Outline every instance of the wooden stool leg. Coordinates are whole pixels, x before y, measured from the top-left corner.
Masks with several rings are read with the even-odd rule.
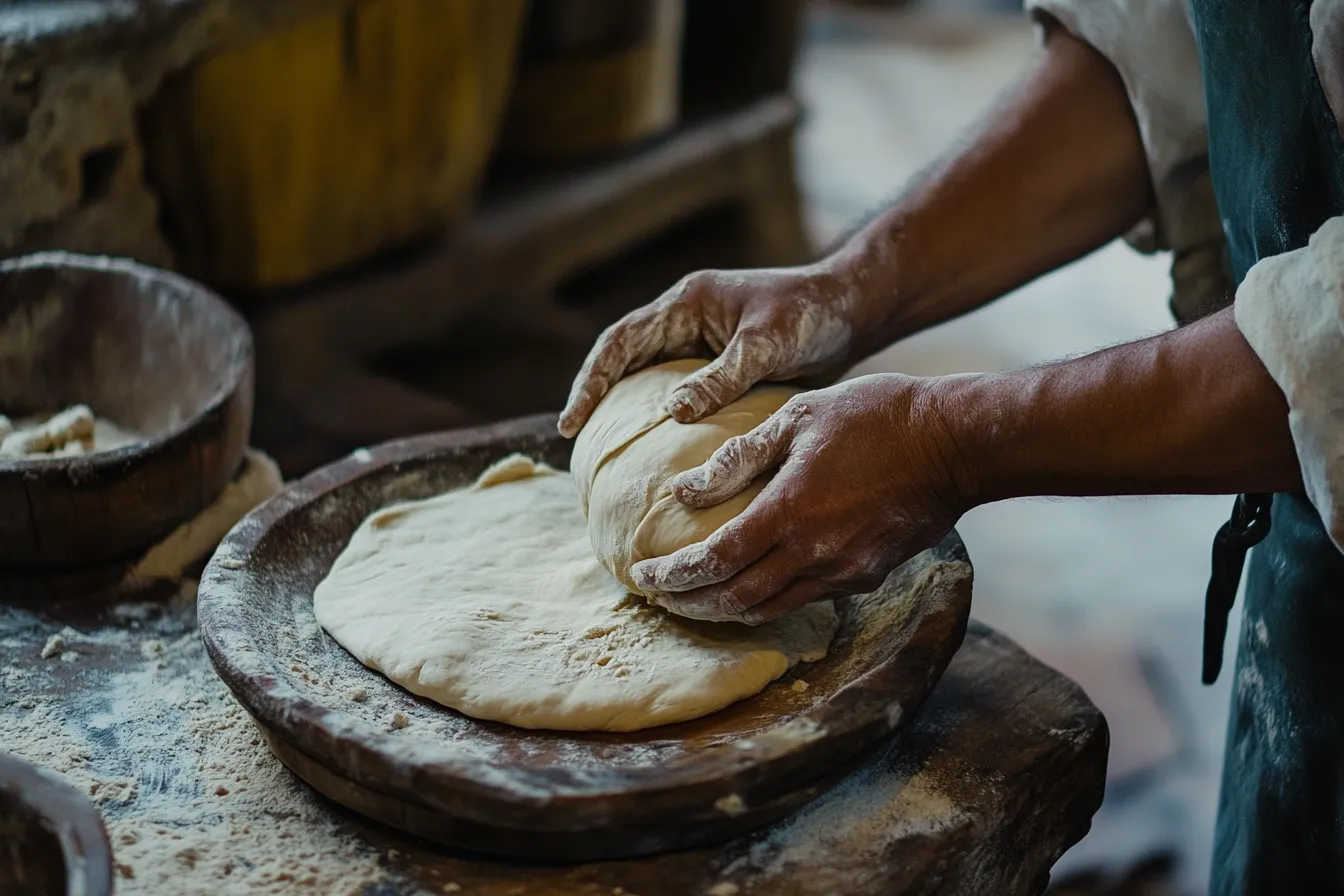
[[[744,199],[744,247],[748,265],[756,267],[786,266],[804,263],[815,258],[816,251],[807,230],[800,191],[797,184],[794,145],[794,132],[790,130],[760,146],[751,156],[750,184]]]

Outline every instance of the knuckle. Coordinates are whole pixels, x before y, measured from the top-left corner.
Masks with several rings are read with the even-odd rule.
[[[723,443],[716,453],[717,466],[725,468],[737,467],[744,460],[746,452],[746,443],[743,436],[733,436]]]
[[[704,292],[712,290],[717,284],[717,272],[710,270],[700,270],[687,275],[670,291],[670,295],[674,300],[681,299],[690,299]]]
[[[869,593],[878,589],[885,582],[886,570],[878,558],[867,557],[848,560],[842,567],[835,583],[843,586],[845,590],[856,594]]]
[[[718,608],[723,616],[740,620],[748,610],[747,606],[732,590],[725,590],[718,596]]]

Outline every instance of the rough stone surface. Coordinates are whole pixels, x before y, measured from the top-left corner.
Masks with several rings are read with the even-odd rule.
[[[0,6],[0,197],[0,257],[51,248],[134,257],[149,263],[170,267],[173,255],[157,230],[157,201],[143,178],[142,153],[136,130],[136,110],[155,94],[165,77],[199,59],[308,16],[339,7],[349,0],[25,0]]]

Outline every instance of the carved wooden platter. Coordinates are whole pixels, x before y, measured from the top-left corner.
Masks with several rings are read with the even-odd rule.
[[[720,842],[776,820],[820,794],[883,747],[895,730],[908,721],[942,674],[965,635],[973,572],[957,534],[893,572],[881,590],[838,602],[841,627],[825,660],[799,666],[758,695],[699,720],[622,735],[532,731],[472,719],[411,694],[358,663],[315,623],[311,593],[366,515],[392,502],[422,498],[467,485],[493,462],[515,451],[567,468],[570,444],[557,436],[550,416],[400,441],[364,451],[309,475],[244,519],[221,545],[201,579],[199,621],[205,647],[219,675],[258,722],[271,749],[287,766],[324,795],[362,814],[436,842],[472,851],[521,858],[579,861],[630,856]]]

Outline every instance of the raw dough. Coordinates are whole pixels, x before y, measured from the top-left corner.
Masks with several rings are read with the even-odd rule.
[[[769,479],[762,476],[740,495],[710,509],[689,509],[674,498],[665,483],[675,474],[699,465],[731,437],[749,432],[782,406],[800,390],[780,385],[759,386],[722,410],[694,424],[678,424],[664,408],[668,397],[687,375],[708,363],[701,360],[680,360],[648,368],[618,382],[604,398],[576,439],[571,466],[586,511],[593,550],[604,566],[631,591],[638,591],[629,574],[630,566],[640,560],[668,555],[687,545],[702,541],[727,521],[741,513]]]
[[[822,658],[838,624],[830,604],[818,604],[761,627],[678,618],[625,591],[595,560],[571,477],[516,454],[491,467],[473,487],[377,511],[364,521],[313,595],[316,620],[354,657],[410,690],[475,717],[533,729],[631,731],[700,717],[756,693],[798,661]]]
[[[34,459],[75,456],[110,450],[138,441],[143,437],[96,416],[86,405],[73,405],[56,414],[37,416],[14,422],[0,415],[0,458],[29,458]]]

